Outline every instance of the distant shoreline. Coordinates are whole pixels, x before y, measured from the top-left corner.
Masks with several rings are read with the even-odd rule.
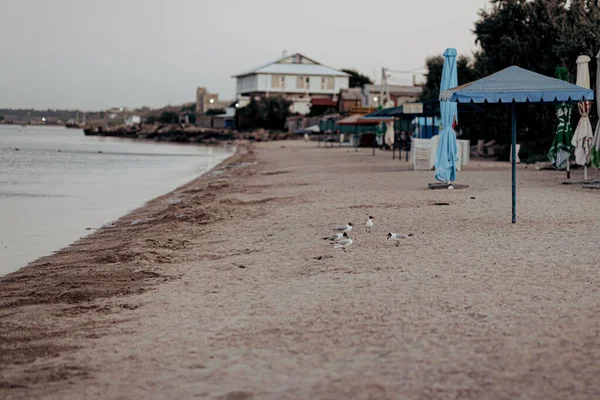
[[[259,142],[275,140],[284,140],[291,139],[295,137],[292,133],[272,131],[262,129],[258,129],[251,132],[239,132],[235,130],[216,128],[206,128],[188,125],[170,124],[138,124],[134,125],[120,125],[112,127],[95,127],[89,126],[83,129],[85,136],[99,136],[154,140],[159,141],[181,143],[193,143],[207,145],[240,140],[247,140],[253,142]]]

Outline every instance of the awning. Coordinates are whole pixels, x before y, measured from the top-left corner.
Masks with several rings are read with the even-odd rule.
[[[337,125],[366,126],[373,126],[378,124],[382,121],[366,119],[365,121],[364,115],[353,115],[346,118],[337,121],[336,123]]]

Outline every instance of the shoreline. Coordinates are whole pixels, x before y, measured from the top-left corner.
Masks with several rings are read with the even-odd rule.
[[[35,127],[28,133],[34,138],[42,137],[41,144],[28,144],[29,136],[20,136],[16,129],[7,130],[8,140],[2,148],[12,150],[13,146],[18,152],[9,152],[7,160],[9,173],[12,164],[27,161],[22,171],[10,184],[6,180],[2,186],[3,214],[7,222],[0,233],[0,239],[2,243],[0,277],[20,269],[39,258],[48,255],[95,231],[106,223],[116,220],[142,206],[147,202],[192,181],[235,153],[235,143],[219,143],[212,145],[191,145],[180,143],[160,143],[149,140],[136,141],[119,138],[85,138],[82,132],[69,132],[64,128]],[[37,165],[28,162],[38,148],[46,150],[50,161],[38,163],[45,166],[38,173],[33,169]],[[46,171],[61,174],[54,181],[63,182],[58,186],[47,181],[52,177]],[[85,165],[75,173],[72,166],[85,159]],[[40,181],[36,186],[28,187],[29,181]]]
[[[154,123],[154,124],[121,125],[110,127],[95,127],[87,126],[82,129],[86,136],[93,136],[114,137],[132,139],[141,139],[165,142],[182,143],[191,143],[207,145],[231,142],[241,140],[255,142],[262,142],[276,140],[283,140],[292,139],[298,137],[292,133],[271,131],[260,128],[250,132],[239,132],[235,130],[223,128],[206,128],[193,125],[167,124]]]
[[[172,198],[178,193],[195,192],[194,187],[211,184],[222,171],[229,171],[252,157],[251,145],[242,142],[237,144],[233,154],[206,172],[177,188],[148,201],[143,205],[49,255],[40,257],[17,270],[0,277],[0,364],[12,366],[16,376],[0,374],[0,394],[6,391],[4,398],[21,398],[19,390],[38,384],[52,385],[55,381],[88,376],[85,372],[65,366],[48,370],[35,368],[36,361],[51,359],[61,354],[76,351],[82,347],[72,341],[100,337],[102,328],[93,324],[69,321],[70,317],[94,310],[103,310],[92,303],[139,295],[153,290],[156,286],[178,278],[164,271],[161,267],[172,262],[169,253],[187,246],[187,241],[151,240],[150,258],[139,253],[127,251],[137,234],[150,224],[165,222],[173,219],[200,224],[209,223],[213,216],[208,214],[194,215],[173,214],[180,204]],[[119,312],[138,307],[120,303],[113,311]],[[12,310],[21,310],[29,315],[24,316]],[[74,338],[72,331],[78,331]],[[20,368],[28,365],[34,368]]]
[[[600,225],[594,192],[561,183],[564,174],[519,168],[518,224],[510,224],[510,165],[480,162],[459,172],[459,182],[471,185],[467,190],[428,191],[433,173],[409,170],[410,163],[391,159],[389,152],[355,151],[343,148],[318,148],[312,143],[291,141],[252,144],[194,181],[152,201],[107,228],[0,280],[0,397],[8,399],[33,398],[95,399],[127,397],[140,398],[278,399],[285,398],[459,398],[543,397],[549,399],[597,397],[600,348],[596,331],[600,301],[591,283],[600,279],[592,246]],[[354,243],[344,253],[321,240],[331,224],[355,222]],[[388,231],[416,234],[398,247],[385,240]],[[361,229],[367,214],[376,216],[372,235]],[[565,261],[565,252],[573,252],[576,262]]]

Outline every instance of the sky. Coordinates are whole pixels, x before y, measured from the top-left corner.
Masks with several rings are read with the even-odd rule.
[[[456,47],[459,53],[470,54],[477,48],[472,30],[480,9],[488,5],[489,0],[306,0],[300,1],[274,0],[0,0],[0,108],[18,108],[98,110],[116,106],[134,107],[174,105],[195,101],[196,86],[203,86],[223,99],[235,99],[235,81],[231,76],[280,57],[284,50],[291,54],[299,52],[321,63],[336,68],[352,68],[379,80],[381,67],[404,71],[422,67],[427,56],[441,54],[447,47]],[[410,79],[410,75],[394,74],[392,79],[400,83]]]

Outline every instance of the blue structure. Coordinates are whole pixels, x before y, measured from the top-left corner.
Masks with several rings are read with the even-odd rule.
[[[443,129],[440,135],[438,147],[436,152],[435,173],[435,179],[444,182],[456,181],[456,167],[458,148],[454,127],[457,123],[458,119],[458,107],[456,102],[446,101],[440,101],[440,107]],[[458,83],[456,58],[457,52],[455,48],[449,48],[444,53],[444,62],[440,90],[443,91],[457,86]]]
[[[422,139],[429,139],[434,136],[439,134],[439,126],[441,123],[441,119],[435,116],[431,117],[432,121],[430,125],[428,117],[417,117],[412,120],[412,124],[415,128],[414,137]]]
[[[510,103],[512,116],[512,223],[516,223],[516,159],[514,155],[516,151],[516,103],[522,103],[545,102],[549,103],[564,102],[575,102],[594,99],[593,91],[558,79],[552,78],[516,66],[512,66],[496,73],[473,82],[440,92],[440,101],[452,101],[462,103]]]

